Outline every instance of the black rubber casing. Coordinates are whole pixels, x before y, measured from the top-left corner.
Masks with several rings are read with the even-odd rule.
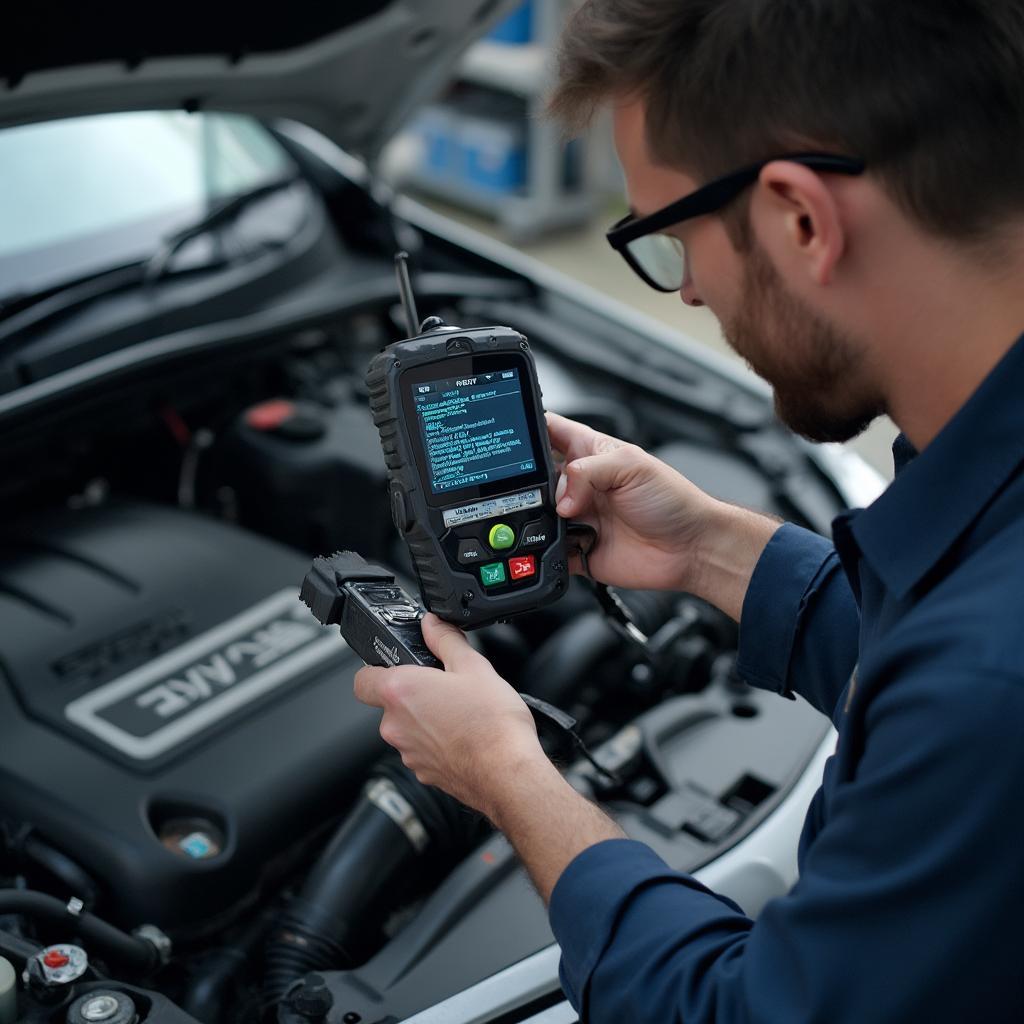
[[[552,458],[535,364],[525,337],[506,326],[465,330],[447,327],[389,346],[370,363],[366,378],[373,420],[378,429],[389,477],[392,517],[411,554],[425,606],[440,617],[467,629],[479,627],[545,606],[563,596],[568,584],[565,526],[554,510],[554,495],[557,476]],[[543,519],[550,534],[547,545],[536,552],[536,577],[490,592],[484,587],[476,567],[456,565],[446,551],[452,551],[452,531],[445,527],[442,508],[424,492],[425,475],[417,462],[419,447],[413,440],[414,424],[409,423],[403,396],[407,373],[436,363],[438,376],[445,375],[456,358],[514,355],[521,370],[524,390],[529,383],[528,419],[532,410],[535,414],[537,482],[503,481],[508,485],[492,498],[539,487],[543,504],[529,513]],[[453,494],[449,507],[465,503]]]

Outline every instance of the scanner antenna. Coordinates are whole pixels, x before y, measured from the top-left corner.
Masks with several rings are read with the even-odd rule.
[[[418,317],[415,300],[413,293],[408,266],[408,252],[402,251],[395,255],[395,264],[399,293],[408,328],[410,339],[420,333]]]

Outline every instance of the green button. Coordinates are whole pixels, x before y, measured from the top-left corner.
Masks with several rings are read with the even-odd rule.
[[[515,543],[515,534],[512,528],[508,525],[499,523],[493,526],[490,530],[488,536],[488,542],[491,548],[497,551],[511,549]]]
[[[506,580],[504,562],[496,562],[480,567],[480,574],[483,584],[488,587],[503,584]]]

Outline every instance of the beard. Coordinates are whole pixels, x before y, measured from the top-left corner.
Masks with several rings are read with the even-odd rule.
[[[752,242],[747,254],[743,285],[743,303],[736,315],[722,325],[725,338],[750,367],[773,387],[776,415],[792,431],[814,442],[845,442],[861,433],[874,419],[886,411],[882,396],[870,390],[863,381],[863,350],[856,340],[843,333],[787,290],[769,258],[757,242]]]

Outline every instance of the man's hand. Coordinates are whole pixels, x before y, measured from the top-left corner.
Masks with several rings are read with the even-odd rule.
[[[689,591],[710,601],[737,620],[755,564],[779,522],[711,498],[675,470],[641,449],[550,412],[546,419],[553,449],[565,459],[564,472],[559,484],[557,509],[559,516],[591,523],[598,531],[598,543],[588,562],[593,576],[606,583],[631,588]],[[572,564],[575,572],[581,572],[578,555]]]
[[[565,867],[583,850],[599,841],[623,836],[617,825],[571,787],[548,760],[540,746],[531,713],[515,691],[495,671],[483,656],[472,649],[461,631],[429,614],[423,621],[424,637],[432,651],[445,664],[445,671],[408,666],[360,669],[355,678],[355,695],[365,703],[385,709],[380,728],[381,736],[400,751],[403,761],[423,783],[438,787],[487,816],[515,847],[545,902]]]
[[[424,638],[432,651],[444,664],[445,670],[404,666],[389,669],[365,667],[355,675],[355,694],[360,701],[384,710],[379,732],[384,740],[399,750],[404,764],[424,783],[438,787],[494,820],[496,794],[508,777],[530,762],[547,764],[531,713],[515,690],[496,673],[488,661],[470,646],[461,630],[429,614],[423,620]]]
[[[556,509],[561,516],[589,522],[596,527],[600,539],[589,565],[596,578],[613,585],[649,589],[687,589],[698,557],[698,549],[716,502],[669,466],[637,447],[550,412],[546,417],[552,446],[566,460]]]

